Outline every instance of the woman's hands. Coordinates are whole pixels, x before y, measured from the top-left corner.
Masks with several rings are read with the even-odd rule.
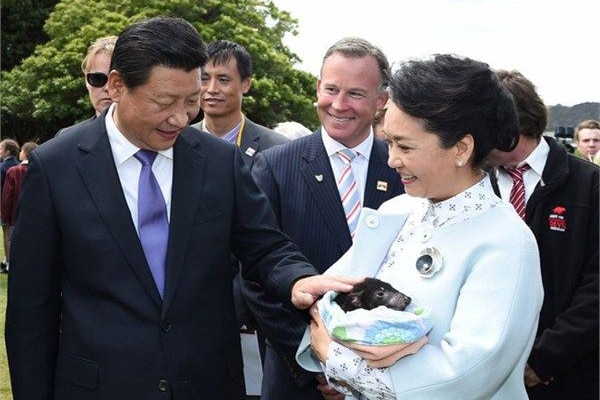
[[[381,368],[388,367],[396,363],[400,359],[410,354],[414,354],[424,345],[429,341],[426,335],[423,338],[416,342],[406,344],[379,346],[373,346],[354,344],[347,344],[346,346],[354,351],[358,355],[364,359],[371,368]]]
[[[311,338],[311,348],[312,350],[322,363],[326,363],[328,349],[333,340],[329,334],[321,317],[318,310],[317,304],[316,303],[311,307],[310,314],[312,318],[310,326]]]
[[[309,311],[312,318],[310,326],[311,336],[311,349],[323,364],[326,362],[328,349],[333,340],[329,334],[319,313],[316,302]],[[339,392],[329,385],[324,374],[318,374],[317,377],[318,384],[317,388],[321,393],[325,400],[342,400],[346,397],[344,394]]]

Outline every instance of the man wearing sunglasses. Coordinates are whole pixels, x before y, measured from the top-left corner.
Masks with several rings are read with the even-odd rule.
[[[109,96],[107,86],[110,63],[112,55],[117,38],[117,36],[107,36],[96,39],[89,47],[86,55],[82,62],[81,67],[84,74],[86,87],[89,95],[90,101],[94,109],[94,116],[90,119],[83,121],[82,123],[88,122],[96,117],[109,107],[112,102]],[[62,135],[73,127],[68,127],[60,130],[55,136]]]
[[[82,70],[85,76],[87,90],[88,90],[90,101],[95,111],[95,116],[97,116],[103,111],[109,107],[112,102],[109,96],[107,86],[110,63],[117,36],[108,36],[99,38],[90,45],[88,52],[82,63]]]

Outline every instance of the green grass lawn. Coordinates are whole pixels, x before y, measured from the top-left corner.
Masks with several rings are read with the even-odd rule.
[[[8,274],[0,274],[0,319],[1,323],[0,330],[0,400],[5,400],[12,399],[12,395],[10,383],[4,336],[4,327],[6,307],[7,291],[7,282]],[[2,245],[0,245],[0,260],[4,260],[4,250]],[[2,239],[2,232],[0,228],[0,242]]]

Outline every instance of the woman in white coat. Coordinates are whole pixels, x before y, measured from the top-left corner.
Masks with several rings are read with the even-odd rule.
[[[312,314],[313,320],[296,357],[302,366],[311,370],[323,370],[330,384],[322,393],[331,393],[332,387],[351,398],[435,400],[501,399],[512,400],[527,399],[523,380],[524,366],[533,342],[543,296],[536,239],[510,204],[495,196],[483,171],[486,157],[492,149],[511,151],[519,140],[518,123],[512,98],[501,86],[487,64],[450,55],[439,55],[429,60],[410,61],[401,65],[390,80],[392,101],[385,116],[384,130],[389,147],[389,164],[401,177],[407,193],[384,203],[378,211],[363,209],[354,245],[327,273],[374,276],[388,282],[412,298],[414,303],[432,311],[433,327],[427,336],[428,342],[415,353],[407,356],[402,352],[356,352],[331,338],[318,312]]]

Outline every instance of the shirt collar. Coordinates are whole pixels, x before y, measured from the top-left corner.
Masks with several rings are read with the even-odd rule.
[[[112,152],[116,165],[119,166],[132,157],[140,148],[132,144],[117,128],[113,118],[113,113],[116,107],[116,103],[112,103],[105,117],[105,124]],[[171,159],[173,158],[173,147],[157,152],[160,154]]]
[[[321,126],[321,135],[324,146],[329,157],[337,153],[340,150],[347,148],[342,144],[330,137],[326,130],[324,126]],[[372,127],[366,139],[357,146],[350,149],[357,152],[368,161],[370,157],[371,151],[373,145],[374,137]]]
[[[531,169],[541,177],[543,172],[550,149],[549,145],[542,137],[535,149],[531,153],[522,163],[518,164],[518,168],[519,167],[526,163],[530,166]]]
[[[245,116],[242,112],[240,121],[228,132],[221,136],[221,139],[228,141],[235,144],[239,135],[242,126],[245,121]],[[205,119],[200,121],[200,129],[204,131],[209,133],[214,136],[219,136],[210,131],[206,126]]]
[[[452,224],[467,220],[494,207],[500,203],[501,199],[494,194],[489,178],[485,175],[483,179],[452,198],[439,202],[434,203],[429,200],[422,202],[420,214],[423,215],[422,221],[430,222],[435,227],[441,226],[451,221]]]

